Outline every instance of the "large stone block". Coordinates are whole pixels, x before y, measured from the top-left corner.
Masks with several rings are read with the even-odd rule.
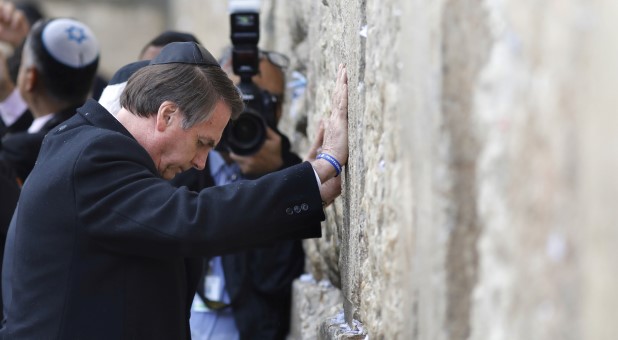
[[[329,280],[324,280],[316,281],[311,275],[307,274],[294,282],[292,293],[292,312],[290,332],[287,340],[312,340],[317,338],[319,333],[319,326],[327,317],[338,314],[342,307],[342,300],[341,291],[330,284]]]
[[[614,87],[618,77],[618,45],[611,37],[618,6],[609,0],[556,2],[472,0],[466,1],[323,1],[287,5],[288,20],[279,23],[290,28],[292,49],[299,68],[307,75],[307,87],[303,99],[307,123],[292,123],[294,132],[307,128],[302,138],[310,137],[319,119],[327,114],[333,71],[340,59],[347,63],[350,76],[350,161],[345,174],[343,199],[330,212],[324,227],[326,239],[309,246],[312,271],[337,283],[339,273],[347,325],[359,319],[371,337],[413,339],[608,339],[617,331],[608,317],[614,310],[617,294],[610,288],[618,276],[607,260],[615,257],[616,231],[610,226],[617,210],[608,205],[616,199],[618,182],[611,178],[618,164],[615,152],[617,142]],[[333,338],[332,327],[322,327]]]

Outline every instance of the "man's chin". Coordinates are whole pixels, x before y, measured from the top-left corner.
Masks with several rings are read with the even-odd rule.
[[[170,171],[169,170],[162,173],[161,177],[166,180],[171,180],[180,172]]]
[[[167,169],[167,170],[163,172],[162,177],[167,180],[169,180],[173,179],[177,175],[185,171],[181,168],[175,168],[173,169]]]

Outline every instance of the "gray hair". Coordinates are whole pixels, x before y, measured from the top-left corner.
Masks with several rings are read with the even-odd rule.
[[[232,112],[232,119],[236,119],[244,109],[244,104],[240,92],[220,67],[202,67],[189,64],[172,63],[166,64],[149,65],[140,69],[128,79],[127,85],[121,96],[120,105],[139,117],[148,117],[156,115],[161,104],[165,101],[174,102],[184,113],[184,118],[182,124],[183,129],[187,129],[210,118],[213,111],[219,101],[225,102],[230,108]],[[202,112],[207,112],[206,116]]]

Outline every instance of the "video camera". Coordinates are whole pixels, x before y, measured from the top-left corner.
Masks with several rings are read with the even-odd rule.
[[[239,88],[245,104],[245,109],[236,120],[230,122],[225,130],[222,146],[239,155],[249,155],[258,151],[266,140],[266,127],[276,128],[275,116],[276,100],[269,92],[261,89],[252,81],[252,77],[259,72],[260,53],[258,48],[259,34],[259,1],[252,1],[230,0],[231,39],[233,44],[232,55],[232,62],[233,72],[240,77]],[[245,6],[249,3],[254,6]]]

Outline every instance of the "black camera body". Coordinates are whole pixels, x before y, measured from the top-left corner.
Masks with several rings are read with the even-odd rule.
[[[239,155],[250,155],[258,151],[265,141],[267,126],[276,129],[275,115],[276,105],[276,98],[267,91],[261,89],[252,81],[252,77],[259,72],[260,53],[258,48],[259,34],[259,12],[243,11],[231,13],[231,39],[233,44],[232,55],[232,65],[234,73],[239,76],[241,80],[238,87],[242,94],[245,105],[245,109],[236,120],[230,121],[224,132],[224,136],[222,146]]]

